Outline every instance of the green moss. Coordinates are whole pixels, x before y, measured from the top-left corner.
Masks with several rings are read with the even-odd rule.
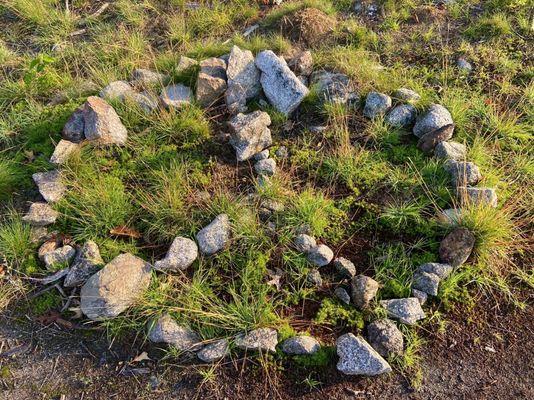
[[[62,299],[58,292],[52,291],[48,291],[36,297],[28,302],[27,307],[28,311],[35,315],[41,315],[48,311],[56,309],[60,307],[62,303]]]
[[[291,362],[297,363],[297,365],[306,369],[313,368],[323,368],[329,365],[334,362],[336,355],[336,350],[335,346],[322,346],[316,353],[309,355],[298,355],[291,357]]]
[[[315,322],[319,324],[336,325],[340,325],[361,330],[364,326],[364,321],[363,314],[352,306],[343,304],[333,299],[327,298],[322,300],[321,305],[314,319]]]

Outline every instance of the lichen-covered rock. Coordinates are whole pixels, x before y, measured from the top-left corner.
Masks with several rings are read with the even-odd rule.
[[[307,283],[311,286],[320,288],[323,284],[323,280],[320,273],[317,269],[313,269],[308,272],[306,279]]]
[[[159,98],[151,92],[145,91],[140,93],[136,93],[132,96],[130,100],[137,105],[140,109],[146,113],[149,113],[153,111],[158,108],[159,104]]]
[[[316,240],[312,237],[306,234],[298,234],[295,238],[293,242],[294,247],[299,251],[305,253],[309,252],[312,249],[316,247]]]
[[[380,301],[381,306],[385,309],[390,318],[396,319],[405,324],[414,325],[419,320],[425,318],[425,314],[418,299],[413,297],[411,298],[407,298],[384,300]]]
[[[270,115],[265,112],[258,111],[248,114],[239,114],[232,118],[229,123],[232,133],[230,139],[230,143],[234,148],[236,152],[237,161],[242,161],[247,160],[271,145],[272,141],[271,133],[268,127],[271,123]]]
[[[220,339],[207,344],[197,353],[197,357],[202,361],[206,363],[212,363],[217,361],[225,357],[229,352],[229,344],[227,339]]]
[[[131,79],[131,84],[138,87],[147,87],[158,84],[162,84],[168,79],[167,75],[150,70],[146,69],[136,69],[132,72]]]
[[[395,91],[393,95],[394,98],[399,100],[402,101],[408,102],[412,102],[412,103],[417,101],[421,99],[420,95],[416,92],[410,89],[404,88],[400,88]]]
[[[50,159],[51,164],[61,165],[67,162],[67,161],[71,156],[73,154],[79,149],[80,145],[77,143],[72,142],[67,140],[61,139],[57,144],[53,153]]]
[[[350,296],[346,289],[342,287],[337,287],[334,291],[334,295],[341,301],[345,304],[350,304],[351,300]]]
[[[380,319],[382,320],[377,320],[368,325],[367,330],[369,343],[381,356],[386,357],[393,354],[398,355],[402,354],[404,342],[402,333],[398,328],[394,322],[388,319]]]
[[[387,111],[391,108],[392,102],[391,98],[387,95],[382,93],[374,92],[370,92],[367,96],[363,112],[364,116],[370,119],[373,119],[381,115],[385,115]]]
[[[296,54],[289,60],[288,65],[298,77],[300,75],[305,76],[309,76],[313,71],[313,58],[311,53],[308,49],[304,51],[300,51]]]
[[[28,223],[33,226],[46,226],[54,223],[59,215],[59,213],[46,203],[41,203],[37,202],[31,204],[30,208],[27,214],[22,217],[22,220]]]
[[[484,205],[493,207],[497,207],[498,203],[498,199],[496,191],[494,188],[480,187],[459,187],[457,190],[461,203],[466,205],[470,205],[470,204],[478,206]]]
[[[412,288],[412,297],[417,298],[417,299],[421,305],[425,304],[427,300],[428,296],[427,293],[421,291],[416,289]]]
[[[120,255],[115,258],[102,269],[90,277],[82,287],[80,294],[81,310],[87,317],[93,320],[103,320],[115,317],[124,311],[140,298],[143,293],[149,286],[151,277],[151,266],[143,260],[130,254],[126,253]]]
[[[268,209],[269,211],[276,212],[280,212],[284,210],[285,208],[284,204],[275,200],[271,199],[263,199],[261,202],[261,207]]]
[[[225,248],[230,241],[231,229],[230,221],[228,215],[224,214],[219,214],[212,222],[197,233],[196,237],[200,251],[203,255],[212,255]]]
[[[262,175],[273,176],[276,172],[276,162],[273,158],[270,158],[266,159],[260,160],[255,163],[254,168],[257,174]]]
[[[414,274],[412,287],[418,290],[433,296],[437,296],[439,287],[440,277],[432,273],[420,271]]]
[[[358,275],[353,277],[351,283],[352,295],[352,299],[354,303],[358,308],[362,309],[367,308],[378,292],[379,286],[378,282],[371,278],[367,276],[363,275]]]
[[[314,89],[318,95],[320,101],[325,102],[341,104],[345,104],[349,102],[349,97],[353,92],[351,83],[349,78],[346,74],[327,72],[329,71],[317,71],[312,74],[310,80],[310,84]]]
[[[71,115],[64,126],[62,132],[62,138],[71,142],[77,143],[81,142],[85,138],[84,134],[84,130],[85,122],[83,112],[83,107],[78,107]]]
[[[127,140],[127,131],[114,109],[102,99],[98,97],[92,96],[87,99],[84,108],[84,121],[85,119],[84,134],[86,139],[102,145],[113,144],[124,145]]]
[[[195,332],[189,328],[178,324],[169,314],[165,314],[156,321],[153,324],[149,329],[148,338],[151,342],[158,343],[163,343],[171,345],[181,351],[196,351],[202,346],[200,337]]]
[[[169,85],[163,89],[160,95],[160,99],[163,105],[168,108],[174,108],[179,109],[187,105],[191,104],[193,98],[193,94],[190,88],[182,84],[178,83],[178,84]]]
[[[449,264],[453,267],[456,267],[464,263],[469,257],[475,244],[475,236],[467,228],[460,227],[449,233],[440,243],[439,252],[440,260],[445,263]]]
[[[446,108],[441,105],[437,104],[432,104],[429,108],[426,113],[417,118],[416,122],[414,126],[413,131],[414,135],[420,138],[427,133],[433,131],[442,127],[446,125],[453,124],[452,117],[450,113]]]
[[[45,264],[46,268],[50,270],[58,266],[64,266],[68,265],[75,255],[76,251],[73,247],[69,245],[65,245],[56,249],[45,254],[42,259]]]
[[[337,352],[339,359],[337,365],[337,369],[341,372],[348,375],[355,375],[374,376],[386,373],[391,372],[391,367],[382,357],[379,353],[375,350],[361,337],[357,337],[350,332],[339,337],[336,342]]]
[[[181,56],[179,60],[178,64],[174,70],[178,73],[182,73],[191,69],[199,64],[198,61],[195,60],[191,58],[185,56]]]
[[[333,264],[339,274],[345,278],[349,278],[349,279],[356,275],[356,268],[354,264],[349,260],[340,256],[333,261]]]
[[[59,245],[56,239],[51,239],[46,241],[39,247],[38,252],[38,258],[42,261],[44,262],[44,256],[49,253],[55,251],[58,247],[59,249]]]
[[[437,275],[440,279],[444,279],[448,277],[453,270],[452,266],[448,264],[438,263],[427,263],[420,265],[417,269],[418,272],[424,272],[433,274]]]
[[[320,344],[314,337],[302,335],[289,338],[284,341],[281,346],[284,353],[291,355],[308,355],[316,353],[320,348]]]
[[[308,261],[314,265],[320,267],[327,265],[333,260],[334,254],[332,250],[328,246],[321,244],[308,251],[307,256]]]
[[[439,158],[444,159],[460,160],[464,160],[467,153],[467,147],[463,144],[452,141],[442,141],[438,143],[434,149],[434,155]]]
[[[196,100],[201,106],[206,107],[210,106],[217,102],[223,95],[227,89],[226,74],[227,65],[223,59],[213,57],[200,62],[200,71],[197,80]]]
[[[74,260],[65,278],[63,285],[66,287],[73,287],[81,285],[92,275],[98,271],[98,270],[104,263],[100,255],[98,245],[92,241],[87,241],[77,252]]]
[[[115,81],[110,83],[100,91],[99,96],[103,99],[108,100],[114,100],[123,101],[130,96],[135,92],[131,85],[125,81]]]
[[[235,339],[235,343],[236,347],[245,350],[275,352],[278,341],[277,335],[277,331],[271,328],[261,328],[250,331],[246,334],[239,334]]]
[[[170,247],[164,259],[155,262],[153,268],[164,271],[177,271],[186,269],[198,258],[198,247],[194,241],[188,238],[180,237],[176,237]]]
[[[259,95],[261,90],[260,75],[260,71],[256,68],[254,57],[251,51],[247,50],[242,50],[237,46],[233,46],[229,57],[227,71],[227,89],[225,95],[225,99],[227,106],[231,113],[241,112],[245,111],[247,101]]]
[[[458,187],[477,184],[482,178],[480,171],[477,165],[471,162],[458,161],[452,160],[448,160],[445,165],[445,169],[450,173],[452,182],[454,187]]]
[[[59,201],[64,195],[66,189],[65,185],[61,182],[61,174],[59,170],[53,170],[46,172],[41,172],[33,174],[32,177],[37,186],[40,193],[47,202],[51,203]]]
[[[416,117],[417,112],[414,106],[410,104],[402,104],[396,106],[389,111],[385,118],[385,122],[389,125],[396,128],[407,128],[413,125]]]
[[[427,133],[422,136],[419,140],[417,145],[419,149],[423,151],[424,153],[429,154],[433,152],[436,146],[440,143],[452,138],[455,128],[454,124],[449,124],[444,126],[433,131]]]

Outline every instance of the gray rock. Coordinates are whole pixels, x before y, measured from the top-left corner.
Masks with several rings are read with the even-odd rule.
[[[339,274],[345,278],[349,278],[350,279],[354,276],[356,275],[356,268],[354,264],[349,260],[340,256],[333,261],[334,266]]]
[[[239,114],[231,119],[229,123],[232,133],[230,139],[230,143],[234,148],[236,152],[237,161],[243,161],[248,159],[271,145],[272,143],[271,133],[268,127],[271,123],[270,115],[265,112],[258,111],[248,114]]]
[[[148,339],[152,342],[157,343],[163,343],[171,345],[181,351],[196,351],[202,346],[200,337],[192,330],[190,328],[179,325],[169,314],[165,314],[158,319],[150,328],[148,335]]]
[[[341,287],[337,287],[334,291],[334,295],[340,300],[347,305],[350,304],[351,300],[350,296],[345,288]]]
[[[198,247],[194,241],[188,238],[180,237],[176,237],[170,247],[165,258],[154,263],[154,268],[159,270],[168,271],[177,271],[186,269],[198,258]]]
[[[266,159],[268,159],[270,154],[268,149],[266,149],[262,151],[257,153],[253,156],[254,160],[258,161]]]
[[[283,58],[279,58],[271,50],[265,50],[258,54],[255,61],[257,68],[262,71],[260,80],[263,90],[270,103],[279,111],[287,115],[291,114],[300,104],[309,91],[289,68]]]
[[[306,279],[308,283],[312,286],[316,287],[320,287],[323,285],[323,281],[319,271],[317,269],[313,269],[308,272]]]
[[[387,111],[391,108],[392,102],[391,98],[388,95],[376,92],[370,92],[367,96],[363,112],[364,116],[370,119],[373,119],[381,115],[385,115]]]
[[[227,70],[228,87],[225,94],[225,99],[227,106],[231,113],[241,112],[245,111],[247,101],[254,98],[260,94],[261,89],[260,76],[260,72],[256,67],[253,54],[248,50],[241,50],[238,46],[233,46],[229,58]]]
[[[368,325],[367,330],[369,343],[381,356],[386,357],[393,354],[395,355],[399,355],[403,353],[403,346],[404,344],[403,335],[394,322],[388,319],[380,319],[382,320],[377,320]]]
[[[195,60],[185,56],[181,56],[179,60],[178,64],[174,70],[178,73],[182,73],[197,66],[199,63]]]
[[[182,84],[178,83],[179,84],[170,85],[164,88],[163,89],[160,95],[160,99],[163,105],[168,108],[174,108],[179,109],[187,105],[191,104],[193,98],[193,94],[190,88]]]
[[[46,241],[39,247],[38,252],[38,258],[42,261],[44,262],[44,257],[45,255],[54,251],[59,247],[57,241],[52,239],[53,240],[48,240]]]
[[[149,286],[151,277],[151,266],[143,260],[130,254],[126,253],[120,255],[115,258],[102,269],[90,277],[82,287],[80,295],[81,307],[82,312],[89,318],[96,321],[103,320],[115,317],[125,310],[141,297],[143,293]]]
[[[361,337],[357,337],[350,332],[339,337],[336,342],[337,352],[339,359],[337,365],[337,369],[341,372],[347,375],[355,375],[374,376],[390,372],[392,370],[389,364]]]
[[[226,63],[223,59],[213,57],[200,62],[200,71],[197,80],[196,100],[201,106],[206,107],[210,106],[217,102],[223,95],[227,89],[226,74]]]
[[[314,265],[320,267],[327,265],[333,260],[334,254],[332,250],[328,246],[321,244],[308,251],[307,256],[308,261]]]
[[[410,325],[414,325],[419,320],[425,318],[425,314],[418,299],[414,297],[410,298],[406,298],[385,300],[380,301],[381,306],[385,309],[389,317],[399,320],[402,323]]]
[[[43,261],[47,269],[51,270],[58,266],[64,266],[68,265],[75,255],[76,251],[73,247],[69,245],[65,245],[54,250],[46,253],[43,257]]]
[[[461,221],[463,212],[462,209],[446,209],[438,212],[437,218],[440,223],[448,225],[456,225]],[[460,191],[463,188],[459,188]]]
[[[442,141],[437,144],[434,150],[434,153],[436,157],[444,159],[460,160],[464,160],[467,153],[467,149],[465,145],[452,141]]]
[[[273,176],[276,172],[276,163],[274,159],[270,158],[266,159],[264,159],[256,162],[254,166],[255,170],[257,174],[262,175]]]
[[[197,233],[196,237],[200,251],[203,255],[211,255],[225,248],[230,241],[231,227],[228,215],[224,214],[219,214],[212,222]]]
[[[30,208],[27,214],[22,217],[22,220],[28,223],[33,226],[46,226],[54,223],[59,215],[57,211],[53,210],[51,206],[46,203],[41,203],[37,202],[31,204]]]
[[[286,147],[284,146],[280,146],[275,152],[276,157],[277,157],[280,159],[284,159],[288,157],[288,151]]]
[[[417,298],[417,299],[421,305],[425,304],[427,300],[428,296],[427,293],[421,291],[416,289],[412,288],[412,297]]]
[[[261,206],[273,212],[280,212],[284,210],[285,208],[284,204],[280,202],[270,199],[265,199],[261,201]]]
[[[378,292],[379,286],[378,282],[371,278],[367,276],[363,275],[358,275],[353,277],[351,282],[352,298],[354,303],[358,308],[363,309],[367,308]]]
[[[439,287],[440,277],[432,273],[422,272],[416,272],[413,278],[413,282],[412,286],[413,288],[433,296],[437,296]]]
[[[311,53],[308,49],[304,51],[300,51],[294,56],[289,60],[288,65],[293,71],[297,75],[309,76],[313,71],[313,58]]]
[[[128,82],[124,81],[115,81],[110,83],[100,91],[99,96],[103,99],[110,101],[123,101],[135,93],[134,89],[132,87]]]
[[[245,350],[275,352],[278,341],[277,336],[277,331],[273,329],[269,328],[261,328],[250,331],[248,334],[241,334],[237,335],[235,339],[235,343],[236,347]]]
[[[213,77],[222,79],[226,81],[227,75],[226,71],[227,69],[227,61],[222,57],[216,58],[218,57],[211,57],[200,62],[200,72],[209,75]]]
[[[131,97],[131,101],[133,101],[140,108],[145,112],[149,113],[153,111],[158,108],[159,102],[159,98],[155,95],[149,92],[145,91],[140,93],[136,93]]]
[[[225,357],[229,352],[229,344],[227,339],[220,339],[207,344],[197,353],[197,357],[202,361],[206,363],[212,363],[217,361]]]
[[[163,84],[168,78],[168,76],[151,70],[145,69],[135,69],[132,73],[131,80],[131,84],[138,87],[147,87],[158,84]]]
[[[456,64],[459,70],[463,73],[468,74],[472,72],[473,68],[472,64],[462,57],[458,58],[458,59]]]
[[[66,287],[73,287],[81,285],[92,275],[98,271],[98,270],[104,263],[100,255],[98,245],[92,241],[87,241],[77,252],[76,256],[65,278],[63,285]]]
[[[71,142],[77,143],[81,142],[85,138],[84,133],[84,128],[85,122],[83,112],[83,106],[78,108],[77,108],[69,118],[64,126],[62,132],[62,138]]]
[[[394,98],[402,101],[409,102],[415,102],[421,99],[420,95],[416,92],[410,89],[404,88],[400,88],[395,91],[393,95]]]
[[[295,238],[293,242],[294,247],[299,251],[305,253],[309,252],[310,251],[317,246],[316,244],[316,240],[312,237],[306,234],[298,234]]]
[[[448,264],[438,263],[427,263],[420,265],[417,269],[418,272],[424,272],[433,274],[437,275],[440,279],[444,279],[448,277],[453,270],[452,266]]]
[[[309,129],[310,132],[314,134],[320,134],[325,132],[328,128],[325,126],[311,126]]]
[[[316,71],[311,75],[310,82],[314,89],[316,91],[321,102],[328,102],[341,104],[345,104],[349,101],[349,96],[353,93],[351,83],[349,78],[346,74],[328,72],[326,71]]]
[[[453,267],[456,267],[464,263],[469,257],[475,244],[475,236],[467,228],[460,227],[449,233],[440,243],[439,252],[440,260],[445,263],[449,264]]]
[[[457,190],[462,204],[471,204],[479,206],[482,205],[487,205],[495,208],[498,204],[498,199],[496,191],[494,188],[480,187],[459,187]]]
[[[292,337],[284,341],[281,346],[283,352],[290,355],[308,355],[316,353],[320,348],[320,344],[314,337],[308,336],[303,335],[299,336]]]
[[[61,175],[60,171],[56,170],[52,170],[52,171],[36,173],[31,176],[38,187],[40,193],[46,201],[50,203],[59,201],[64,195],[66,189],[65,185],[61,182]]]
[[[417,112],[414,106],[410,104],[402,104],[396,106],[392,109],[389,112],[386,116],[385,121],[388,125],[398,128],[407,128],[413,125],[416,117]]]
[[[482,178],[480,171],[477,165],[471,162],[448,160],[445,164],[445,169],[449,172],[451,176],[451,180],[454,187],[458,187],[477,184]]]
[[[441,105],[437,104],[432,104],[429,108],[426,113],[417,118],[416,122],[414,126],[413,131],[414,135],[420,138],[427,133],[433,131],[442,127],[446,125],[453,124],[452,117],[450,113],[446,108]]]
[[[424,153],[429,154],[433,152],[436,145],[453,137],[454,129],[454,124],[449,124],[435,130],[427,133],[422,136],[419,140],[417,145],[419,149],[423,151]]]
[[[92,96],[87,99],[84,108],[84,117],[85,121],[84,134],[86,139],[102,145],[113,144],[124,145],[127,140],[127,131],[114,109],[107,103],[99,97]]]
[[[57,144],[53,153],[50,159],[51,164],[60,165],[65,164],[70,157],[78,150],[80,146],[78,143],[74,143],[67,140],[61,139]]]

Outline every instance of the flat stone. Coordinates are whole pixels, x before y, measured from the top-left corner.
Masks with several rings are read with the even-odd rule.
[[[434,155],[439,158],[443,159],[462,160],[466,159],[467,151],[467,147],[463,144],[452,141],[442,141],[438,143],[434,149]]]
[[[317,93],[320,101],[324,103],[325,102],[340,104],[345,104],[349,102],[349,97],[353,92],[351,83],[349,78],[346,74],[327,72],[329,71],[316,71],[311,75],[310,82],[314,89]]]
[[[261,160],[268,159],[270,155],[269,150],[267,149],[264,150],[255,154],[253,157],[255,161],[259,161]]]
[[[229,352],[229,344],[227,339],[220,339],[207,344],[197,353],[197,357],[202,361],[206,363],[212,363],[217,361],[225,357]]]
[[[341,301],[345,304],[350,304],[351,300],[350,296],[346,289],[342,287],[337,287],[334,291],[334,295]]]
[[[163,314],[153,325],[150,329],[148,334],[148,338],[151,342],[158,343],[163,343],[171,345],[181,351],[196,351],[202,346],[200,337],[195,332],[189,328],[178,324],[169,314]]]
[[[228,110],[232,113],[242,112],[246,110],[246,102],[256,97],[261,93],[260,72],[256,67],[253,54],[248,50],[242,50],[237,46],[233,46],[229,57],[227,71],[227,83],[228,87],[225,94],[225,99]]]
[[[416,272],[413,278],[413,282],[412,286],[413,288],[433,296],[437,296],[439,287],[440,277],[432,273],[422,272]]]
[[[498,204],[498,199],[496,191],[494,188],[480,187],[458,187],[457,190],[461,203],[467,205],[472,204],[478,206],[490,206],[495,208]]]
[[[110,83],[100,91],[99,96],[103,99],[110,101],[123,101],[127,98],[135,93],[134,89],[132,87],[128,82],[124,81],[115,81]]]
[[[379,286],[378,282],[371,278],[367,276],[363,275],[358,275],[353,277],[351,283],[352,295],[352,299],[354,303],[359,309],[363,309],[367,308],[378,292]]]
[[[236,347],[243,350],[247,350],[265,352],[275,352],[278,341],[277,336],[277,331],[271,328],[260,328],[251,331],[246,334],[241,334],[237,335],[235,339],[235,343]]]
[[[85,283],[88,278],[98,271],[99,268],[105,264],[101,257],[98,246],[94,241],[87,241],[77,252],[75,258],[63,283],[63,286],[68,287],[72,287],[79,286]]]
[[[71,115],[64,126],[62,132],[62,138],[71,142],[78,143],[84,140],[84,130],[85,122],[83,112],[83,106],[76,109]]]
[[[436,263],[427,263],[420,265],[417,269],[418,272],[424,272],[433,274],[437,275],[440,279],[444,279],[448,277],[453,270],[453,268],[450,264]]]
[[[302,335],[289,338],[284,341],[281,346],[283,352],[290,355],[308,355],[316,353],[320,348],[320,344],[314,337]]]
[[[277,57],[271,50],[265,50],[258,54],[255,61],[257,68],[262,72],[260,80],[264,93],[271,104],[279,111],[286,115],[291,114],[300,104],[309,91],[307,87],[303,84],[289,68],[283,58]]]
[[[327,265],[333,260],[334,254],[332,250],[328,246],[321,244],[308,251],[307,256],[308,261],[314,265],[320,267]]]
[[[414,325],[419,320],[425,318],[425,314],[418,299],[414,297],[410,298],[406,298],[385,300],[380,301],[381,306],[385,309],[389,317],[399,320],[402,323],[410,325]]]
[[[414,121],[415,121],[417,112],[414,106],[410,104],[402,104],[396,106],[390,110],[386,116],[385,121],[390,126],[397,128],[407,128],[413,125]]]
[[[227,89],[226,74],[226,62],[219,58],[210,58],[200,62],[200,71],[197,80],[196,99],[199,104],[204,107],[210,106],[217,102],[223,95]]]
[[[452,160],[448,160],[445,164],[445,168],[451,176],[451,180],[454,187],[459,187],[469,185],[475,185],[483,178],[477,165],[472,162],[458,161]]]
[[[257,174],[262,175],[273,176],[276,172],[276,162],[274,159],[270,158],[269,159],[265,159],[258,161],[255,163],[254,168]]]
[[[312,53],[308,50],[300,51],[296,54],[289,60],[288,65],[293,71],[297,75],[309,76],[313,71],[313,60]]]
[[[305,253],[309,252],[310,251],[317,246],[316,241],[314,238],[306,234],[298,234],[295,238],[293,242],[293,246],[299,251]]]
[[[340,256],[333,261],[333,264],[339,274],[345,278],[349,278],[350,279],[354,276],[356,275],[356,268],[354,264],[349,260]]]
[[[423,151],[424,153],[429,154],[433,152],[435,147],[440,143],[452,138],[455,128],[454,124],[449,124],[444,126],[433,131],[427,133],[422,136],[419,140],[417,145],[419,149]]]
[[[96,321],[103,320],[115,317],[132,305],[140,298],[145,290],[149,287],[151,276],[151,266],[143,260],[130,254],[126,253],[120,255],[115,258],[102,269],[90,277],[82,287],[80,295],[81,307],[82,312],[89,318]]]
[[[22,217],[23,221],[28,223],[33,226],[46,226],[54,223],[59,215],[59,213],[46,203],[41,203],[37,202],[31,204],[30,208],[27,214]]]
[[[464,263],[470,256],[475,244],[475,236],[467,228],[460,227],[449,233],[440,243],[439,252],[440,260],[445,263],[449,264],[453,267],[456,267]]]
[[[391,108],[392,102],[391,98],[387,95],[382,93],[374,92],[370,92],[367,96],[363,112],[364,116],[370,119],[374,119],[379,116],[385,115],[390,108]]]
[[[431,132],[442,127],[446,125],[453,124],[452,117],[450,113],[446,108],[441,105],[437,104],[431,104],[426,113],[417,118],[416,122],[414,126],[413,131],[414,135],[420,138],[427,133]]]
[[[174,70],[178,73],[182,73],[193,68],[194,67],[198,66],[199,62],[191,58],[185,56],[181,56],[179,60],[178,64]]]
[[[76,252],[74,248],[69,245],[65,245],[54,250],[46,253],[43,257],[43,261],[45,264],[46,268],[50,270],[58,266],[67,266],[74,257]]]
[[[427,293],[421,291],[416,289],[412,288],[412,297],[417,298],[420,304],[422,305],[426,303],[428,297]]]
[[[87,140],[104,145],[113,144],[124,145],[127,140],[127,131],[114,109],[102,99],[91,95],[87,100],[84,107],[84,117],[85,121],[84,134]]]
[[[270,115],[265,112],[258,111],[248,114],[238,114],[229,121],[229,126],[232,132],[230,139],[230,143],[236,151],[236,156],[238,161],[242,161],[247,160],[271,145],[272,141],[271,133],[268,127],[271,123]]]
[[[402,101],[409,102],[415,102],[419,100],[420,100],[421,96],[416,92],[410,89],[404,88],[400,88],[395,91],[393,95],[394,98]]]
[[[381,356],[386,357],[390,355],[399,355],[403,353],[404,342],[402,333],[398,328],[394,322],[388,319],[380,319],[382,320],[377,320],[368,325],[367,330],[369,343]]]
[[[74,153],[79,149],[80,145],[77,143],[72,142],[67,140],[61,139],[57,144],[53,153],[50,159],[51,164],[60,165],[65,164],[70,157]]]
[[[355,375],[374,376],[391,372],[391,367],[382,357],[379,353],[375,350],[361,337],[357,337],[350,332],[339,337],[336,342],[337,353],[339,357],[337,365],[337,369],[341,372],[347,375]]]
[[[66,190],[65,186],[61,180],[61,174],[59,170],[53,170],[46,172],[41,172],[33,174],[32,177],[37,186],[40,193],[47,202],[51,203],[59,201],[63,197]]]
[[[182,84],[178,83],[179,84],[170,85],[164,88],[163,89],[160,95],[160,99],[163,105],[168,108],[173,108],[180,109],[185,106],[190,104],[193,100],[193,94],[190,88]]]
[[[167,75],[150,70],[146,69],[136,69],[132,72],[131,79],[131,84],[138,87],[145,87],[154,85],[158,84],[162,84],[168,79]]]
[[[308,273],[306,277],[306,281],[312,286],[317,287],[321,287],[323,284],[323,280],[321,276],[319,271],[317,269],[313,269],[308,272]]]
[[[212,255],[225,248],[230,241],[231,227],[228,215],[224,214],[219,214],[212,222],[197,233],[196,237],[200,251],[203,255]]]
[[[154,263],[154,268],[163,271],[177,271],[186,269],[198,258],[198,248],[195,242],[188,238],[180,237],[176,237],[170,247],[165,258]]]

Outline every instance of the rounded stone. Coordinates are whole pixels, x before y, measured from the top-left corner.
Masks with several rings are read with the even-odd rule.
[[[198,248],[195,242],[188,238],[180,237],[176,237],[170,247],[165,258],[154,263],[154,268],[160,270],[169,270],[174,271],[187,269],[196,259],[198,256]]]
[[[380,319],[369,324],[367,328],[369,344],[381,355],[384,357],[394,354],[399,355],[403,353],[403,348],[404,342],[402,333],[398,328],[394,322],[388,319]]]
[[[300,234],[295,237],[295,238],[293,242],[294,247],[299,251],[305,253],[309,252],[309,251],[315,247],[316,247],[316,240],[312,237],[306,234]]]
[[[230,241],[231,227],[228,215],[224,214],[219,214],[212,222],[197,233],[196,237],[200,251],[203,255],[211,255],[225,248]]]
[[[333,261],[333,264],[337,271],[342,277],[351,279],[355,274],[356,276],[356,268],[354,264],[349,260],[340,256]]]
[[[451,232],[440,242],[439,253],[441,261],[450,265],[456,267],[464,263],[470,256],[476,241],[475,236],[466,228],[460,227]]]
[[[410,104],[402,104],[396,106],[390,110],[385,119],[385,122],[389,125],[393,127],[400,128],[405,128],[410,127],[414,123],[416,116],[417,112],[414,106]]]
[[[197,353],[197,357],[202,361],[206,363],[212,363],[217,361],[225,357],[229,352],[229,344],[227,339],[221,339],[207,344]]]
[[[281,347],[283,352],[287,354],[294,355],[307,355],[316,353],[320,349],[320,345],[318,341],[313,337],[309,336],[301,335],[303,336],[296,336],[288,339],[283,342]]]
[[[271,158],[267,158],[269,159],[265,159],[257,161],[254,166],[255,170],[257,174],[262,175],[273,176],[276,172],[276,161]]]
[[[364,116],[370,119],[373,119],[381,115],[384,115],[391,108],[392,102],[391,98],[387,95],[382,93],[374,92],[370,92],[367,96],[363,112]]]
[[[417,119],[415,124],[413,130],[414,135],[420,138],[427,133],[433,131],[442,127],[446,125],[453,124],[452,116],[448,110],[444,106],[437,104],[433,104],[428,108],[427,112],[422,115]]]
[[[309,251],[307,255],[308,261],[314,265],[321,267],[327,265],[333,260],[334,254],[332,250],[327,246],[323,244],[320,244]]]
[[[351,282],[352,294],[352,298],[354,303],[358,308],[362,309],[367,308],[378,292],[379,286],[378,282],[371,278],[367,276],[363,275],[357,275],[359,276],[354,276]]]

